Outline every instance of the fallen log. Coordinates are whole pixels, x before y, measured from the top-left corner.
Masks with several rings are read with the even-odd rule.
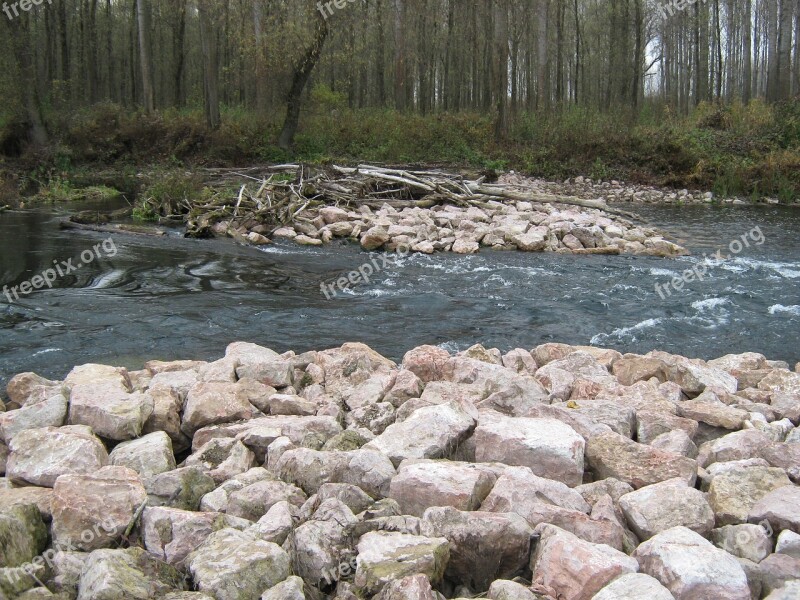
[[[68,220],[64,220],[59,223],[60,229],[66,229],[106,233],[153,236],[165,236],[167,232],[159,228],[126,224],[102,225],[96,225],[76,223]]]

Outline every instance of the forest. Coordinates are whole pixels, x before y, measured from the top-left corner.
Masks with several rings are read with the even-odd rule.
[[[11,160],[26,156],[25,168],[62,169],[88,163],[191,161],[232,164],[298,159],[314,161],[360,159],[392,163],[427,162],[509,167],[545,177],[588,175],[601,179],[615,177],[675,186],[706,187],[723,194],[774,194],[785,200],[797,192],[800,73],[800,0],[459,0],[41,0],[4,3],[1,29],[10,43],[0,57],[0,88],[6,101],[0,109],[0,151]]]

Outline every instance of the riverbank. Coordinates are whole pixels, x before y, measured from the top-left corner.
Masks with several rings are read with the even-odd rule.
[[[141,371],[101,365],[78,365],[59,382],[28,373],[15,376],[7,386],[8,402],[0,418],[0,515],[13,545],[0,572],[0,590],[9,595],[44,586],[66,598],[99,597],[109,593],[165,597],[190,587],[198,598],[381,598],[462,598],[488,591],[488,598],[670,598],[701,593],[708,598],[792,598],[798,587],[800,416],[800,368],[750,352],[702,362],[659,351],[641,355],[554,343],[502,353],[479,345],[457,354],[427,345],[409,351],[398,365],[359,343],[319,352],[280,354],[254,344],[233,343],[217,361],[149,361]]]

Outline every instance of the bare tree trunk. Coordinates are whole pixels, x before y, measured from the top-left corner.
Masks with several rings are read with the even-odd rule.
[[[788,99],[791,94],[791,81],[792,75],[791,60],[792,38],[792,21],[794,0],[781,0],[780,7],[778,44],[778,79],[777,100],[783,100]]]
[[[394,65],[395,72],[394,83],[395,106],[397,110],[402,111],[407,108],[407,102],[408,94],[407,90],[408,82],[405,25],[405,19],[406,7],[405,0],[394,0],[395,10],[394,33],[395,56]]]
[[[219,65],[217,37],[212,18],[209,3],[213,0],[198,0],[200,35],[203,59],[204,105],[204,109],[207,126],[213,130],[218,129],[221,123],[219,101],[219,86],[218,79]]]
[[[549,0],[538,0],[538,12],[537,16],[538,28],[538,50],[537,54],[538,66],[537,80],[538,92],[538,97],[537,108],[544,110],[548,109],[550,105],[549,72],[548,49],[548,24]]]
[[[287,150],[291,148],[299,123],[302,94],[313,70],[318,62],[325,42],[329,33],[329,29],[326,18],[317,10],[313,10],[316,22],[316,31],[312,43],[299,63],[295,66],[292,84],[288,97],[286,118],[279,140],[279,146],[283,149]]]
[[[779,37],[778,20],[778,0],[766,0],[767,8],[767,60],[766,58],[768,72],[767,81],[767,91],[766,95],[769,102],[773,102],[779,99],[780,66],[778,46]]]
[[[508,31],[509,27],[507,3],[503,0],[495,0],[493,4],[494,18],[494,52],[495,58],[492,71],[494,80],[493,86],[496,97],[497,114],[494,131],[495,139],[500,140],[507,136],[508,130],[508,62],[509,55],[508,42]]]
[[[184,82],[185,54],[184,50],[185,38],[186,22],[187,0],[177,0],[177,17],[178,21],[173,42],[174,71],[173,76],[175,80],[173,99],[173,105],[178,108],[184,104]]]
[[[22,104],[26,114],[29,140],[36,148],[46,145],[48,141],[47,131],[44,124],[36,80],[36,74],[33,56],[35,45],[31,37],[31,15],[27,13],[21,13],[16,22],[6,25],[10,30],[10,37],[18,68],[19,86]]]
[[[143,105],[147,113],[151,113],[155,111],[155,97],[152,62],[150,48],[150,34],[151,30],[150,19],[150,10],[148,0],[136,0],[137,4],[137,14],[139,33],[140,66],[141,72]]]

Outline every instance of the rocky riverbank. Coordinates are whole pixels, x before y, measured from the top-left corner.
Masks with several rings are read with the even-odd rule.
[[[624,599],[789,600],[800,593],[800,370],[757,354],[730,355],[707,363],[661,352],[624,356],[612,350],[552,344],[505,353],[477,346],[455,356],[438,347],[416,347],[397,365],[361,344],[297,355],[236,342],[219,361],[148,362],[140,372],[102,365],[78,365],[61,381],[49,381],[29,372],[12,378],[0,428],[0,591],[10,598],[285,600],[320,599],[424,600],[485,597],[497,600],[566,599]]]

